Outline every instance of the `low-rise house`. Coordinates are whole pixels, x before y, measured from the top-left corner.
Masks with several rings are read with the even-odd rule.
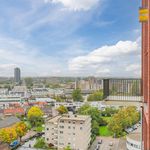
[[[19,108],[12,108],[4,109],[4,115],[7,116],[14,116],[18,114],[20,115],[24,115],[25,114],[25,110],[24,109],[20,107],[21,108],[17,107]]]

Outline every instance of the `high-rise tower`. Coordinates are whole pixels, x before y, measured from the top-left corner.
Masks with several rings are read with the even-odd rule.
[[[14,80],[16,84],[20,84],[21,82],[21,73],[20,68],[15,68],[14,71]]]

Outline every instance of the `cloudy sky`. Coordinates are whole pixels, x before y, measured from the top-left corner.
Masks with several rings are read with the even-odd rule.
[[[0,71],[0,76],[13,76],[13,67],[20,67],[23,76],[86,76],[92,75],[102,77],[106,76],[115,77],[140,77],[140,25],[138,21],[138,9],[140,5],[140,0],[0,0]]]

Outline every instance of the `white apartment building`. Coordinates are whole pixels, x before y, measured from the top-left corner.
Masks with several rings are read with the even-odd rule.
[[[45,139],[46,143],[47,143],[54,146],[55,147],[59,150],[63,150],[65,147],[70,146],[72,150],[87,150],[90,145],[91,135],[91,118],[90,116],[67,114],[68,115],[58,116],[57,116],[47,121],[45,125]]]

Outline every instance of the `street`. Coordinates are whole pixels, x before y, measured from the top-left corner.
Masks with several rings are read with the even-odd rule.
[[[110,137],[97,137],[93,144],[92,145],[90,149],[91,150],[95,150],[98,143],[98,141],[102,140],[102,143],[98,145],[100,145],[100,146],[99,150],[117,150],[119,142],[119,139],[117,139]],[[110,146],[110,142],[112,145],[113,146]]]

